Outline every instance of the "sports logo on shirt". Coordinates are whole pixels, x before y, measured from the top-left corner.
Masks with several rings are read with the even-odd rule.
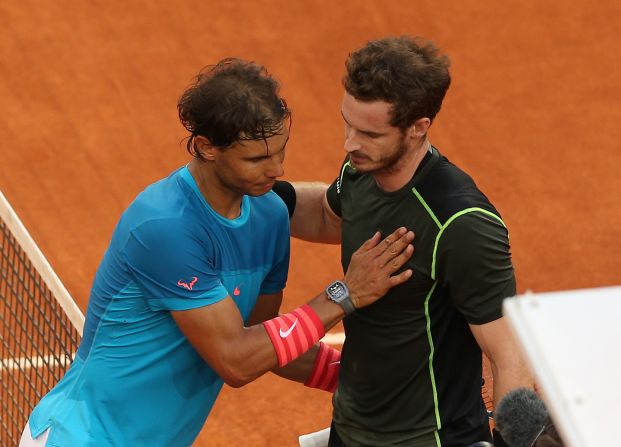
[[[191,281],[187,282],[180,280],[177,283],[177,285],[184,288],[188,290],[192,290],[194,285],[195,285],[198,280],[198,278],[197,277],[193,277]]]

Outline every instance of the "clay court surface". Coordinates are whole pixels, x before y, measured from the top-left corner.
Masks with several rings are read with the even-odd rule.
[[[176,99],[200,68],[230,55],[262,62],[283,84],[282,93],[295,113],[285,167],[288,180],[333,180],[343,156],[340,109],[342,64],[348,53],[370,39],[389,35],[412,34],[431,38],[451,57],[453,83],[431,133],[431,141],[450,159],[469,172],[500,211],[510,230],[519,290],[547,291],[621,284],[621,49],[618,32],[621,27],[621,3],[612,0],[592,1],[354,1],[128,1],[26,0],[0,2],[0,187],[84,312],[92,279],[120,213],[145,186],[187,162],[183,130],[176,117]],[[331,412],[330,395],[269,375],[242,389],[224,388],[196,446],[295,446],[298,435],[328,426]],[[283,310],[300,305],[341,274],[338,248],[293,241],[291,270]]]

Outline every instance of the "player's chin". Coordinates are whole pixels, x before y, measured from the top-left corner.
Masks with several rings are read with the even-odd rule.
[[[247,195],[252,196],[261,196],[265,194],[271,190],[274,185],[275,182],[270,182],[261,184],[253,185],[253,187],[249,188],[247,192]]]
[[[372,163],[367,159],[365,160],[357,161],[351,160],[351,165],[360,173],[367,173],[375,171],[375,165]]]

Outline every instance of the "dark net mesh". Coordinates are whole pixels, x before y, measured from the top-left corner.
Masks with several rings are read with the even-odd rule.
[[[57,299],[47,287],[39,272],[34,269],[30,260],[18,243],[4,220],[0,217],[0,422],[0,446],[17,446],[30,412],[44,394],[57,383],[67,369],[76,351],[81,337]]]

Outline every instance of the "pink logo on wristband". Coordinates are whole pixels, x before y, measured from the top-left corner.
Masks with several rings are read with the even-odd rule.
[[[283,330],[281,327],[279,330],[279,334],[281,338],[285,338],[289,336],[297,324],[298,320],[297,317],[291,326],[290,326],[288,330],[284,331]]]

